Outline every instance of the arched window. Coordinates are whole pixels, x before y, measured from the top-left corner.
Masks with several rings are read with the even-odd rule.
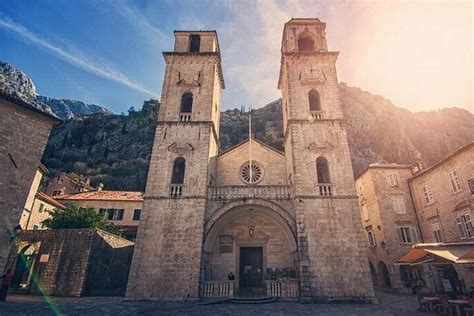
[[[172,173],[171,184],[183,184],[184,182],[185,168],[185,159],[180,157],[181,158],[178,158],[174,161]]]
[[[190,52],[199,52],[200,50],[200,35],[195,34],[191,34],[193,35],[190,35],[190,40],[189,38],[190,44]]]
[[[321,111],[320,97],[319,93],[315,90],[313,89],[309,91],[308,95],[310,111]]]
[[[182,98],[180,112],[183,113],[191,113],[192,111],[193,101],[193,97],[192,93],[188,92],[187,92],[182,95]]]
[[[330,183],[330,181],[328,163],[327,159],[321,156],[317,158],[316,162],[317,176],[318,183],[322,184],[326,184]]]
[[[304,36],[305,37],[300,37],[298,40],[298,51],[314,51],[314,42],[310,37]]]

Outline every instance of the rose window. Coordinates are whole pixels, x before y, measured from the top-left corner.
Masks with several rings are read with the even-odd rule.
[[[263,177],[263,169],[257,164],[253,162],[251,163],[253,164],[248,163],[244,164],[241,168],[241,175],[242,181],[248,184],[253,184],[257,183],[261,181]]]

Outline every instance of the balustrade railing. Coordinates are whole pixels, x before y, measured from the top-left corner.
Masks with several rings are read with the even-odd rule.
[[[229,297],[233,297],[234,293],[234,282],[232,281],[206,281],[203,287],[202,296],[206,298],[216,298]]]
[[[333,196],[334,194],[333,185],[328,183],[319,183],[318,182],[317,187],[319,191],[319,195],[325,197]]]
[[[231,186],[209,187],[209,198],[214,200],[219,199],[229,200],[229,199],[252,198],[277,199],[289,199],[291,196],[291,191],[290,186],[280,185],[269,185],[267,186],[263,185],[247,186],[241,185],[243,186]]]
[[[170,187],[170,191],[169,193],[170,197],[174,198],[178,198],[182,196],[183,192],[184,185],[180,184],[171,184]]]
[[[183,122],[187,122],[191,121],[191,117],[192,117],[191,113],[180,113],[180,121]]]
[[[310,112],[312,117],[314,118],[312,119],[319,120],[323,119],[323,111],[312,111]]]
[[[290,279],[286,280],[270,280],[266,281],[266,290],[267,296],[272,297],[285,297],[283,298],[299,297],[299,284],[298,280],[294,279]]]

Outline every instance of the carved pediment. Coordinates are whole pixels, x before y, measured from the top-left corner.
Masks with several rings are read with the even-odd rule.
[[[299,78],[302,84],[306,85],[323,84],[326,82],[326,77],[323,71],[319,68],[314,68],[310,67],[312,68],[307,68],[303,69],[300,73],[300,78]]]
[[[318,152],[324,151],[328,151],[334,149],[334,147],[330,142],[326,141],[324,142],[314,142],[309,145],[308,148],[309,151]]]
[[[189,143],[185,143],[175,142],[168,146],[168,151],[172,152],[178,155],[182,155],[187,152],[192,152],[194,151],[194,147],[190,144]]]

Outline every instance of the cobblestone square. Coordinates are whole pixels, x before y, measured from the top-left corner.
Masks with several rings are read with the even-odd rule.
[[[37,296],[15,295],[9,296],[6,302],[0,302],[0,316],[19,315],[109,315],[117,316],[122,315],[406,315],[424,315],[416,311],[418,306],[416,296],[393,294],[377,292],[378,304],[367,305],[359,304],[307,304],[288,302],[278,302],[266,304],[254,304],[250,305],[225,303],[217,304],[189,303],[171,303],[167,304],[152,302],[137,302],[125,301],[120,297],[95,297],[73,298],[51,297],[49,303],[42,297]]]

